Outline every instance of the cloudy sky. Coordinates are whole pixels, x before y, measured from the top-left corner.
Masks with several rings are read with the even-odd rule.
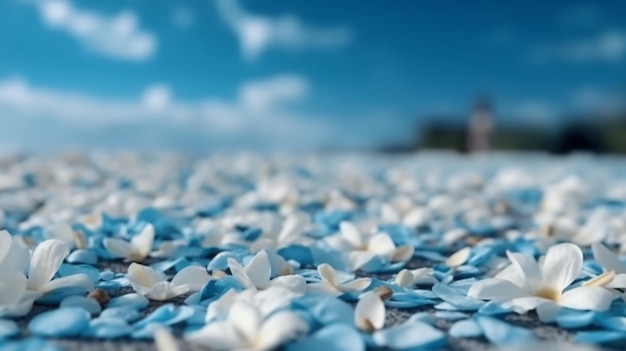
[[[477,96],[486,94],[494,100],[500,124],[519,120],[548,125],[559,124],[566,112],[615,108],[621,103],[626,83],[626,1],[395,1],[286,0],[266,1],[219,0],[126,0],[104,1],[53,0],[2,0],[0,6],[0,148],[38,150],[56,148],[209,150],[215,148],[295,148],[368,147],[409,138],[425,117],[437,113],[463,117]]]

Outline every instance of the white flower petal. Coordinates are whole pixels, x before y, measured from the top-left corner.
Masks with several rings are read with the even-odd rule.
[[[626,287],[626,274],[619,274],[614,276],[613,280],[604,287],[608,288],[625,289]]]
[[[0,233],[0,266],[1,266],[11,247],[12,241],[12,237],[9,233],[9,232],[5,230],[1,230]]]
[[[192,286],[188,284],[182,284],[175,286],[170,285],[172,284],[167,284],[167,299],[171,298],[185,294],[189,293],[188,292],[192,291]],[[194,289],[193,291],[199,291],[195,289]]]
[[[298,275],[288,275],[284,276],[280,276],[270,281],[270,287],[282,287],[295,293],[302,294],[306,293],[307,287],[306,280],[302,277]]]
[[[400,214],[396,211],[394,207],[389,204],[385,204],[387,203],[381,205],[380,212],[381,222],[386,223],[396,223],[400,222]]]
[[[69,247],[65,242],[54,239],[50,239],[44,241],[37,246],[33,253],[29,270],[27,288],[33,290],[42,290],[45,286],[52,278],[58,270],[66,256],[69,254]]]
[[[510,303],[515,309],[519,313],[524,313],[528,311],[536,309],[540,305],[547,302],[551,301],[546,299],[534,296],[529,297],[523,297],[512,299]]]
[[[216,300],[212,302],[208,305],[207,312],[205,318],[205,320],[207,323],[221,316],[225,316],[231,308],[237,299],[239,294],[235,289],[230,289]]]
[[[396,276],[394,280],[395,284],[396,284],[403,287],[412,287],[413,283],[414,277],[410,270],[406,269],[402,269]]]
[[[408,245],[404,245],[396,249],[395,251],[390,258],[392,262],[405,262],[411,259],[415,250],[413,246]]]
[[[360,232],[353,223],[345,221],[340,223],[339,227],[342,237],[352,245],[356,249],[364,248],[365,244],[363,238]]]
[[[366,289],[371,283],[371,278],[359,278],[339,285],[339,288],[345,292],[351,292],[360,291]]]
[[[4,258],[4,260],[0,259],[0,272],[10,272],[8,271],[27,273],[30,263],[31,258],[29,249],[22,241],[15,238],[13,238],[10,247],[10,249]]]
[[[576,279],[580,273],[582,267],[583,257],[582,251],[577,245],[569,243],[563,243],[551,247],[547,250],[544,263],[542,269],[542,273],[544,284],[548,285],[554,288],[558,291],[562,291]]]
[[[372,291],[368,291],[360,296],[359,300],[355,308],[355,312],[354,316],[355,320],[355,325],[360,328],[366,327],[364,331],[371,332],[374,330],[367,330],[367,327],[371,326],[376,330],[383,328],[385,321],[386,312],[384,303],[376,293]]]
[[[136,263],[131,263],[127,271],[126,277],[127,277],[133,286],[138,285],[149,288],[154,286],[159,283],[165,282],[165,277],[161,273],[150,267]]]
[[[452,268],[460,266],[464,264],[469,258],[471,254],[471,247],[464,247],[450,256],[445,262],[447,266]]]
[[[152,246],[154,241],[155,231],[153,225],[148,222],[143,228],[140,233],[136,235],[132,238],[130,243],[132,247],[133,259],[142,260],[148,256],[152,250]]]
[[[539,318],[542,322],[546,323],[550,323],[554,322],[557,314],[561,308],[560,306],[555,303],[551,301],[547,301],[537,306],[536,311]]]
[[[348,253],[348,259],[350,263],[350,267],[352,271],[357,270],[367,263],[373,259],[377,255],[375,253],[368,251],[353,251]]]
[[[48,239],[57,239],[65,242],[71,245],[75,245],[75,236],[74,231],[71,226],[67,223],[63,222],[58,222],[53,224],[46,229],[45,234]]]
[[[531,296],[529,292],[525,291],[510,281],[495,278],[489,279],[489,278],[477,282],[471,286],[466,296],[477,299],[488,300],[497,300],[506,301],[522,297]]]
[[[265,250],[261,250],[254,256],[246,266],[244,270],[246,274],[254,286],[260,289],[266,289],[269,285],[271,274],[271,267],[268,255]]]
[[[133,254],[133,246],[128,242],[124,240],[117,238],[105,238],[103,241],[103,245],[109,252],[113,256],[117,258],[130,258]]]
[[[300,334],[306,333],[309,329],[308,324],[303,321],[298,315],[290,311],[281,311],[270,316],[263,324],[258,332],[259,337],[256,341],[254,350],[272,350],[289,340],[293,339]]]
[[[18,304],[22,298],[26,290],[27,280],[25,276],[21,273],[15,272],[0,272],[3,275],[0,275],[0,306],[12,306]]]
[[[243,267],[240,263],[235,260],[231,258],[227,259],[229,269],[230,269],[232,275],[243,288],[248,289],[256,289],[256,287],[249,277],[246,273]]]
[[[317,267],[318,274],[319,274],[322,280],[326,281],[332,285],[335,286],[339,283],[338,282],[337,273],[333,267],[328,264],[324,263]]]
[[[316,282],[307,284],[307,294],[329,295],[334,296],[339,296],[343,294],[343,291],[342,291],[336,287],[329,284],[325,282]]]
[[[410,270],[414,277],[413,284],[416,285],[421,285],[434,284],[438,282],[438,279],[433,275],[435,271],[431,268],[421,268]]]
[[[614,295],[604,288],[600,287],[578,287],[567,291],[563,294],[558,302],[561,306],[574,309],[585,310],[606,311],[609,307],[614,298]]]
[[[230,309],[228,317],[228,321],[241,333],[243,338],[249,343],[253,342],[255,340],[261,326],[263,317],[258,308],[250,303],[243,301],[237,301]]]
[[[510,264],[503,269],[494,276],[495,279],[499,279],[511,281],[514,284],[521,288],[526,286],[527,284],[525,277],[519,269],[513,264]]]
[[[571,239],[572,242],[580,246],[586,247],[599,242],[603,240],[607,233],[607,230],[597,225],[592,226],[587,226],[579,229]]]
[[[392,239],[388,235],[383,233],[380,233],[373,236],[369,241],[367,246],[367,250],[381,256],[390,256],[396,251],[396,247]]]
[[[299,235],[299,233],[302,229],[306,222],[305,215],[296,213],[288,216],[285,220],[282,228],[277,238],[277,240],[280,244],[284,245],[290,242]]]
[[[164,301],[176,296],[176,293],[172,291],[168,282],[166,281],[162,281],[150,287],[145,296],[153,300],[160,301]],[[137,293],[143,294],[139,290],[135,289]],[[181,292],[185,293],[186,291]],[[132,286],[135,287],[135,285]],[[141,288],[144,289],[146,288]]]
[[[26,290],[23,295],[21,300],[17,304],[13,305],[6,305],[4,306],[0,305],[0,318],[9,317],[7,318],[21,317],[27,315],[30,311],[33,305],[35,300],[41,296],[40,292]]]
[[[190,333],[186,335],[185,339],[191,343],[202,345],[208,349],[219,350],[240,350],[246,347],[245,341],[241,338],[237,329],[227,321],[221,321],[219,322],[214,322],[207,325],[199,330]]]
[[[155,330],[154,334],[154,338],[155,344],[157,351],[179,351],[180,349],[173,335],[165,328],[160,327]]]
[[[591,246],[593,254],[595,260],[602,266],[605,271],[615,271],[616,274],[626,273],[626,266],[620,261],[618,256],[601,243],[595,243]]]
[[[301,294],[292,292],[292,291],[286,288],[278,286],[270,286],[268,289],[259,291],[245,291],[240,294],[241,300],[250,302],[260,310],[262,315],[266,317],[278,309],[285,307],[290,304],[293,299],[302,296]]]
[[[523,289],[529,291],[533,291],[540,286],[542,281],[540,268],[534,258],[528,255],[507,251],[507,256],[511,262],[511,269],[515,271],[515,273],[511,272],[512,275],[520,278],[522,285],[518,285]]]
[[[173,278],[171,282],[171,286],[173,289],[177,286],[188,285],[190,291],[198,291],[203,288],[205,284],[209,282],[211,279],[205,267],[203,266],[198,266],[192,265],[184,268],[176,274]]]

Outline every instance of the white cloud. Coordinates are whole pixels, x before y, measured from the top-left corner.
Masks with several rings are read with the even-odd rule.
[[[346,27],[323,28],[310,26],[303,23],[296,17],[292,15],[285,15],[275,18],[270,18],[248,13],[242,9],[237,0],[217,0],[217,5],[220,16],[235,32],[239,39],[242,52],[244,56],[250,59],[256,58],[269,48],[290,49],[323,49],[340,47],[349,43],[352,38],[352,31]]]
[[[33,2],[45,24],[52,28],[66,32],[80,42],[90,51],[107,56],[119,59],[135,61],[140,61],[148,59],[157,51],[157,40],[152,34],[140,28],[135,14],[130,11],[125,11],[111,17],[107,17],[98,13],[86,11],[76,8],[69,0],[42,0]]]
[[[306,80],[300,77],[286,75],[242,84],[236,98],[232,100],[217,99],[210,97],[194,101],[187,101],[176,99],[168,86],[163,84],[156,84],[147,88],[138,98],[123,100],[109,99],[85,94],[35,87],[19,78],[0,81],[0,117],[16,120],[49,121],[61,123],[69,128],[92,131],[111,126],[119,127],[140,125],[145,132],[152,128],[165,130],[170,135],[169,129],[181,130],[219,142],[240,143],[244,146],[246,141],[282,146],[289,145],[310,146],[319,145],[329,130],[322,120],[298,113],[288,105],[306,97],[309,88]],[[185,133],[179,133],[179,141],[187,137]]]
[[[625,93],[620,94],[620,93],[593,86],[587,86],[579,88],[575,91],[572,97],[572,107],[578,111],[596,113],[604,113],[609,114],[622,111],[626,108],[626,104],[624,100]]]
[[[626,33],[619,31],[606,31],[594,37],[577,40],[561,44],[539,47],[532,51],[531,55],[532,59],[538,62],[562,62],[560,61],[575,63],[600,62],[608,62],[612,63],[619,62],[626,57]]]
[[[161,112],[165,110],[170,104],[172,98],[170,89],[167,85],[163,84],[157,84],[148,88],[144,93],[142,99],[143,106],[150,111],[157,112]]]
[[[300,100],[306,96],[308,92],[308,85],[307,81],[298,76],[282,75],[267,80],[248,83],[242,86],[239,92],[239,100],[243,107],[249,110],[261,110],[266,111],[281,103]]]

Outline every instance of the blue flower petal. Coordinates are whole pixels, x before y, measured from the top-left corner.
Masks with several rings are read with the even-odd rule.
[[[329,351],[361,351],[365,350],[365,342],[359,333],[354,327],[344,324],[330,324],[319,330],[309,336],[288,344],[285,347],[286,351],[318,351],[322,350]]]
[[[436,323],[436,319],[434,315],[430,313],[426,312],[418,312],[420,313],[413,314],[406,322],[406,323],[419,322],[425,323],[434,326]]]
[[[44,340],[37,337],[33,337],[28,339],[1,344],[2,351],[62,351],[62,349],[50,342]]]
[[[137,322],[132,326],[136,329],[140,329],[149,324],[172,325],[182,322],[192,317],[195,313],[194,309],[188,306],[178,306],[171,304],[166,304],[161,306],[145,318]]]
[[[123,319],[118,318],[114,318],[100,317],[91,321],[89,325],[89,329],[86,334],[87,336],[99,338],[104,339],[115,339],[123,337],[129,335],[132,329],[130,327]]]
[[[98,262],[98,258],[96,252],[89,250],[84,250],[80,249],[72,252],[66,259],[67,263],[77,264],[81,264],[94,265]]]
[[[502,303],[495,302],[493,301],[489,301],[483,306],[477,312],[484,315],[499,316],[508,314],[513,311],[513,307],[509,306],[505,307]]]
[[[158,323],[151,323],[134,330],[133,329],[130,335],[133,339],[146,340],[151,340],[154,338],[154,334],[157,329],[160,329],[164,327],[164,326]]]
[[[57,273],[58,277],[63,277],[82,273],[87,275],[96,284],[100,279],[100,271],[96,268],[90,265],[82,264],[75,265],[69,264],[62,264],[59,269]]]
[[[76,307],[81,308],[85,310],[91,314],[97,314],[101,312],[101,308],[100,304],[93,299],[82,296],[71,296],[66,298],[61,302],[59,307],[63,308],[72,307]]]
[[[342,324],[353,325],[354,321],[354,313],[352,307],[346,303],[340,300],[330,296],[316,295],[307,295],[296,299],[291,302],[291,308],[304,311],[311,316],[313,320],[317,323],[319,327],[332,324]]]
[[[593,320],[594,324],[605,329],[622,332],[626,332],[626,317],[618,316],[613,316],[605,314],[597,314]]]
[[[14,337],[20,334],[20,330],[18,326],[14,321],[10,320],[0,320],[0,340]]]
[[[475,266],[476,267],[480,267],[496,255],[497,249],[494,247],[481,246],[483,247],[475,247],[472,251],[472,257],[468,260],[467,265]]]
[[[35,335],[50,337],[72,337],[79,336],[88,329],[90,317],[88,312],[81,308],[69,307],[42,313],[33,318],[28,325],[29,332]]]
[[[339,251],[330,249],[324,249],[312,247],[311,252],[313,260],[313,264],[316,266],[326,263],[330,265],[338,271],[348,271],[348,266],[344,253]]]
[[[446,344],[446,337],[445,333],[428,324],[419,322],[409,322],[376,332],[373,337],[378,345],[397,350],[403,350],[419,348],[433,349],[434,348],[440,348]]]
[[[109,281],[115,279],[115,273],[109,270],[105,270],[105,271],[100,272],[100,280],[105,281]]]
[[[466,314],[461,312],[453,311],[439,311],[435,312],[435,317],[448,321],[452,322],[460,320],[469,318],[470,317]]]
[[[471,319],[467,319],[465,320],[460,320],[453,324],[448,331],[450,335],[455,338],[473,338],[482,336],[483,334],[482,328],[480,326],[475,320]]]
[[[70,286],[66,287],[60,288],[50,291],[35,301],[39,304],[53,306],[59,305],[63,300],[71,296],[82,295],[86,295],[89,291],[85,287],[79,286]]]
[[[482,329],[486,338],[492,343],[498,346],[513,345],[533,342],[537,341],[533,332],[529,330],[514,326],[500,320],[490,317],[476,314],[474,318]]]
[[[444,284],[439,283],[434,285],[432,291],[440,298],[444,301],[454,306],[459,310],[464,311],[473,311],[477,310],[485,304],[485,302],[477,299],[470,298],[460,293],[459,294],[459,289],[454,288]]]
[[[555,317],[555,321],[561,328],[568,329],[573,329],[585,327],[590,325],[594,320],[595,315],[596,317],[596,312],[592,311],[586,311],[574,310],[565,308],[561,308],[557,313]]]
[[[422,258],[427,259],[431,261],[438,262],[442,262],[446,260],[447,258],[439,253],[431,251],[415,251],[413,256],[418,258]]]
[[[135,293],[130,293],[118,297],[112,298],[107,305],[107,308],[117,307],[128,308],[140,311],[146,308],[149,304],[149,300],[145,296]]]
[[[103,318],[114,318],[121,319],[129,323],[139,320],[142,316],[136,309],[124,307],[112,307],[106,309],[101,312],[100,317]]]
[[[293,260],[298,262],[302,265],[313,265],[313,257],[310,248],[300,245],[290,245],[279,249],[277,253],[281,256],[286,260]]]

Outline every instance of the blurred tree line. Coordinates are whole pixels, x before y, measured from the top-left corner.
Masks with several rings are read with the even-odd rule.
[[[587,114],[563,116],[562,121],[558,128],[548,128],[521,123],[495,124],[493,132],[490,137],[491,149],[496,150],[542,151],[559,154],[581,151],[596,153],[611,153],[626,154],[626,110],[611,115],[597,114]],[[381,148],[381,151],[392,152],[410,151],[420,149],[446,149],[467,152],[468,126],[462,123],[446,122],[452,120],[447,116],[431,116],[417,131],[411,143],[404,145],[392,145]]]

